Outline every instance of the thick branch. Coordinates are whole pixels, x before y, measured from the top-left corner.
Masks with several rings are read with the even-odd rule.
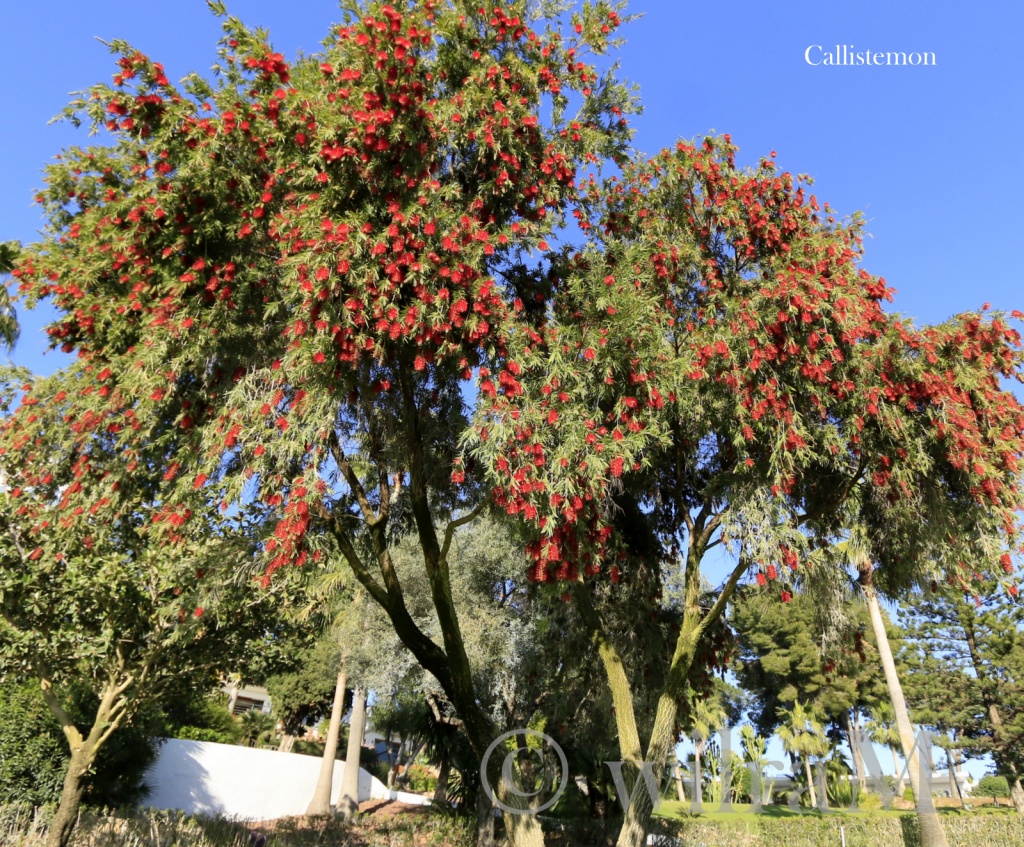
[[[333,457],[340,470],[341,470],[361,509],[366,523],[372,527],[380,518],[372,506],[361,483],[344,453],[336,432],[332,431],[330,435],[329,445]]]

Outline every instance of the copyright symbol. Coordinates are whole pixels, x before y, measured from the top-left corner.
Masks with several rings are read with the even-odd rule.
[[[569,777],[568,763],[564,752],[554,739],[539,731],[530,729],[508,731],[502,734],[491,743],[481,760],[480,773],[483,790],[492,803],[505,812],[515,815],[536,814],[546,810],[556,803],[566,788]],[[487,772],[490,758],[496,749],[508,739],[517,736],[524,738],[523,744],[508,752],[503,760],[501,772],[501,781],[505,791],[512,795],[528,800],[537,796],[549,789],[553,781],[549,778],[550,771],[543,747],[533,747],[525,746],[525,738],[532,737],[540,740],[544,746],[554,749],[559,759],[561,778],[557,789],[549,800],[537,807],[518,808],[507,805],[497,798],[490,784]],[[513,767],[522,751],[538,755],[544,775],[540,787],[534,790],[529,790],[517,784]]]

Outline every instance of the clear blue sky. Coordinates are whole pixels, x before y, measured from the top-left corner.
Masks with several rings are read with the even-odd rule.
[[[937,321],[987,301],[1006,310],[1023,307],[1022,264],[1013,245],[1024,245],[1024,68],[1018,42],[1024,27],[1024,5],[1017,0],[980,0],[970,6],[945,0],[870,0],[846,4],[831,0],[782,0],[773,4],[743,0],[674,1],[638,0],[628,10],[644,16],[623,31],[629,42],[620,53],[623,75],[639,84],[646,113],[635,120],[637,148],[648,152],[712,130],[731,133],[747,164],[775,149],[782,169],[813,175],[816,193],[842,214],[863,210],[870,235],[865,266],[898,288],[894,307],[923,321]],[[7,4],[0,36],[0,80],[4,126],[0,138],[3,190],[0,194],[0,240],[32,241],[42,221],[31,200],[44,164],[65,145],[85,141],[85,132],[46,123],[68,102],[68,93],[111,78],[115,65],[100,39],[124,38],[165,66],[172,79],[211,66],[220,25],[200,0],[155,4],[114,0],[89,3],[43,0]],[[274,46],[288,56],[316,50],[338,13],[334,1],[229,0],[228,9],[250,24],[268,26]],[[830,50],[839,43],[857,50],[934,52],[935,67],[832,67],[808,65],[804,53],[811,44]],[[44,314],[22,314],[23,334],[14,359],[43,373],[55,369],[63,358],[56,352],[42,358]]]

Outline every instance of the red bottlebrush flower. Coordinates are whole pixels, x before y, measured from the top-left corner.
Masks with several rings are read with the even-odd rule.
[[[613,477],[619,477],[623,474],[624,460],[620,457],[616,457],[611,462],[610,467],[610,471]]]
[[[314,354],[313,359],[316,364],[323,364],[326,360],[326,355],[322,352],[318,352]]]
[[[205,611],[203,607],[197,607],[194,612],[194,616],[197,618],[201,618]]]
[[[462,470],[457,470],[452,472],[451,477],[451,481],[456,484],[462,484],[465,479],[465,474]]]
[[[769,564],[766,569],[767,578],[771,580],[776,579],[777,575],[777,570],[774,564]]]
[[[1008,589],[1009,594],[1014,597],[1017,597],[1019,593],[1019,588],[1015,585],[1011,585]]]
[[[596,354],[595,350],[592,348],[585,348],[583,355],[587,361],[591,361],[595,358]]]
[[[789,591],[783,590],[780,596],[783,603],[788,603],[792,600],[792,596]]]
[[[1013,572],[1013,567],[1012,560],[1009,554],[1005,553],[1001,555],[1000,561],[1003,571],[1008,574]]]
[[[196,478],[194,484],[194,489],[199,489],[204,486],[208,479],[207,474],[199,474]]]
[[[612,583],[618,583],[621,579],[621,572],[617,566],[612,566],[610,570],[610,578]]]
[[[767,580],[764,574],[759,571],[756,575],[756,581],[759,586],[762,587],[766,586]]]

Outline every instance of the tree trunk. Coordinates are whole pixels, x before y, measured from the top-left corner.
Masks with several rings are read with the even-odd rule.
[[[1024,815],[1024,788],[1022,788],[1021,779],[1017,777],[1013,779],[1011,789],[1011,797],[1014,807],[1018,814]]]
[[[494,822],[493,807],[485,792],[481,789],[477,793],[476,815],[477,819],[477,834],[476,847],[495,847]]]
[[[319,774],[313,797],[306,811],[307,816],[319,816],[332,814],[331,801],[335,763],[347,682],[346,672],[343,667],[338,673],[327,735]]]
[[[811,808],[817,808],[817,795],[814,785],[814,781],[811,767],[810,756],[805,754],[800,757],[803,758],[805,774],[808,782],[809,796]]]
[[[948,847],[948,842],[932,800],[930,786],[930,771],[926,780],[922,782],[921,767],[921,754],[914,750],[915,739],[912,725],[883,620],[877,596],[872,581],[871,564],[860,570],[860,583],[863,589],[890,697],[894,710],[905,761],[917,807],[922,847]]]
[[[660,790],[663,767],[677,739],[678,703],[699,642],[707,626],[719,619],[745,567],[741,565],[735,568],[711,610],[705,613],[700,606],[700,579],[699,564],[709,535],[702,527],[699,541],[692,536],[686,564],[686,584],[682,621],[664,687],[659,697],[647,748],[642,756],[630,686],[620,658],[608,639],[583,587],[578,584],[574,592],[584,621],[591,628],[601,656],[613,698],[620,755],[624,761],[634,765],[636,778],[642,780],[640,769],[646,761],[654,768],[655,786]],[[638,786],[629,803],[615,847],[641,847],[646,844],[648,830],[653,813],[652,799],[643,786]],[[701,805],[700,764],[698,754],[695,769],[697,775],[691,798],[691,810]]]
[[[358,811],[358,788],[360,756],[365,727],[366,690],[358,686],[354,691],[352,711],[344,770],[340,795],[336,806],[337,812],[344,818],[350,817]]]
[[[905,785],[902,776],[903,771],[900,765],[896,749],[894,747],[890,747],[891,752],[894,765],[894,779],[896,782],[896,786],[895,790],[898,797],[902,797],[905,790]]]
[[[76,824],[85,787],[84,778],[92,764],[92,758],[84,748],[73,753],[65,777],[60,801],[46,838],[46,847],[67,847]]]
[[[449,756],[445,754],[441,760],[437,781],[437,785],[433,797],[433,803],[440,805],[447,805],[447,792],[451,766]]]
[[[54,691],[52,682],[46,678],[41,679],[40,689],[47,706],[58,721],[68,742],[71,755],[64,782],[60,801],[46,839],[46,847],[66,847],[76,824],[85,787],[85,778],[93,764],[100,748],[123,721],[127,713],[128,701],[122,697],[133,681],[133,677],[129,676],[122,679],[109,679],[101,695],[96,714],[88,735],[84,738],[64,708]]]
[[[843,712],[841,720],[851,751],[858,790],[862,792],[867,788],[865,766],[860,746],[861,731],[859,710],[854,709],[855,719],[851,722],[849,712]]]
[[[684,783],[680,766],[678,761],[674,761],[672,766],[673,772],[673,777],[676,785],[677,797],[680,803],[683,804],[686,802],[686,797],[684,787]]]

